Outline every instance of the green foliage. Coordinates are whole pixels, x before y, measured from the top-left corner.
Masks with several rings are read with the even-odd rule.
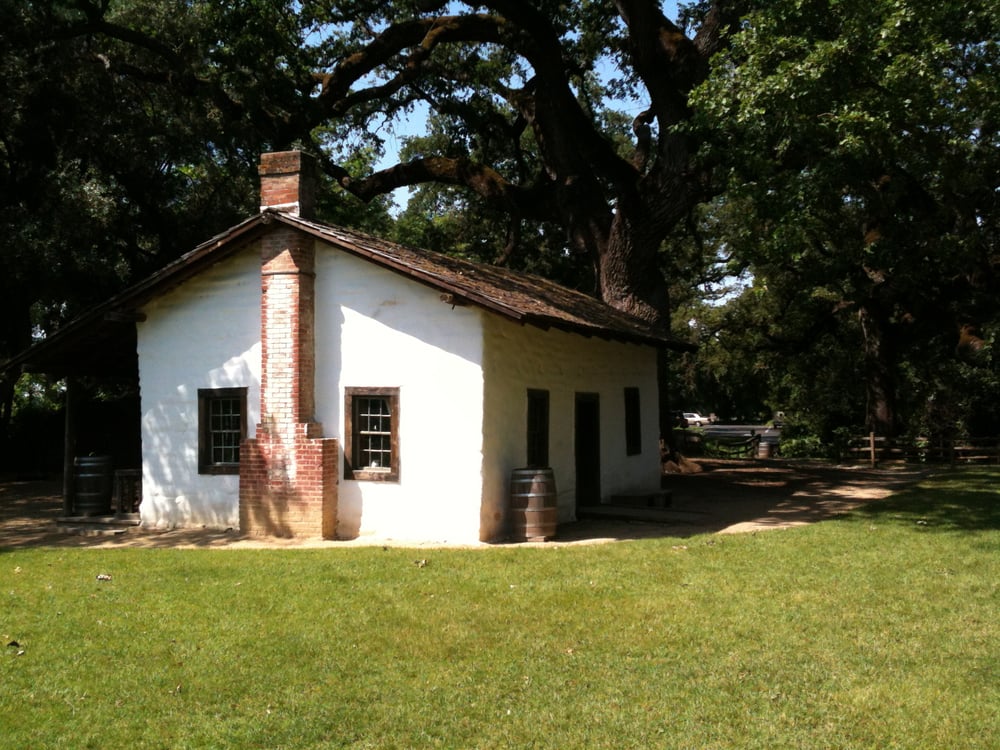
[[[820,440],[818,436],[812,435],[806,435],[799,437],[786,437],[783,430],[781,441],[781,457],[786,458],[829,458],[832,450]]]
[[[812,413],[796,413],[787,417],[782,425],[780,447],[781,457],[787,458],[836,459],[844,454],[843,449],[848,438],[857,436],[858,431],[848,428],[825,429],[825,425],[818,425],[811,419]]]
[[[26,410],[53,411],[62,408],[65,398],[65,382],[42,375],[25,375],[18,380],[15,389],[15,404],[18,412]]]
[[[990,390],[996,372],[987,353],[968,363],[956,355],[959,328],[971,321],[988,339],[998,318],[996,264],[997,191],[1000,147],[999,5],[993,1],[977,5],[921,0],[821,3],[777,0],[756,7],[728,50],[716,58],[711,78],[692,96],[697,115],[693,129],[703,144],[703,158],[718,165],[728,184],[719,206],[700,221],[710,247],[734,259],[753,277],[753,287],[727,304],[719,338],[724,354],[708,349],[699,368],[715,371],[720,360],[738,360],[765,382],[773,407],[810,415],[812,434],[826,439],[842,425],[872,426],[881,432],[926,430],[945,416],[958,429],[1000,428]],[[985,420],[972,415],[971,403],[977,403]]]
[[[0,201],[5,209],[0,220],[0,359],[20,351],[32,340],[256,209],[255,167],[260,151],[301,146],[319,152],[328,176],[319,216],[414,244],[543,274],[663,321],[669,297],[672,330],[701,347],[699,353],[673,359],[674,405],[698,404],[727,417],[761,420],[780,410],[796,414],[821,441],[840,429],[879,425],[904,433],[1000,431],[992,344],[999,319],[997,265],[1000,111],[998,1],[965,3],[922,0],[787,0],[680,4],[684,40],[645,3],[549,2],[482,7],[466,3],[252,0],[232,4],[203,0],[55,0],[0,4]],[[973,323],[984,346],[955,355],[958,330]],[[387,193],[402,186],[413,191],[396,221]],[[708,64],[702,50],[719,46],[708,79],[687,98]],[[0,423],[9,418],[10,382],[0,386]],[[397,142],[403,145],[400,170],[385,169]],[[746,13],[737,27],[711,10]],[[646,151],[634,126],[649,125]]]
[[[62,409],[65,399],[65,383],[43,376],[22,376],[17,382],[14,390],[12,415],[9,427],[9,440],[0,464],[0,471],[13,472],[20,477],[42,477],[60,472],[62,465],[62,441],[65,418]]]
[[[254,189],[240,152],[234,149],[216,111],[199,97],[183,97],[157,82],[108,72],[140,64],[150,51],[111,40],[99,48],[71,30],[87,23],[81,5],[58,3],[5,3],[0,33],[5,48],[0,79],[0,102],[6,115],[0,128],[0,201],[5,208],[0,231],[5,239],[0,249],[6,269],[0,300],[11,308],[0,331],[0,355],[11,355],[26,344],[31,331],[26,312],[34,310],[32,323],[44,331],[156,268],[246,213]],[[154,29],[163,45],[191,34],[191,17],[173,12],[169,3],[138,5],[128,4],[109,11],[109,21]],[[242,179],[233,164],[244,164]]]
[[[915,347],[914,359],[906,361],[901,369],[901,389],[905,395],[904,403],[912,417],[907,431],[910,436],[955,438],[970,437],[991,437],[1000,434],[1000,404],[996,396],[1000,387],[1000,373],[995,357],[996,320],[992,320],[984,327],[988,330],[981,349],[968,355],[957,356],[954,349],[950,350],[951,356],[944,357],[936,356],[936,351],[945,350],[954,345],[954,339],[932,340]]]

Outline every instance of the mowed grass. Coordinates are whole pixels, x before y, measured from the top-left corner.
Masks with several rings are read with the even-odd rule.
[[[22,550],[0,553],[0,748],[996,748],[1000,743],[1000,471],[949,472],[848,517],[792,530],[536,549],[420,550],[369,548],[308,550]]]

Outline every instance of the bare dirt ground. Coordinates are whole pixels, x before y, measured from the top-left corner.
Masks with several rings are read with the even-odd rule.
[[[864,503],[875,502],[920,479],[926,471],[915,467],[874,468],[776,460],[697,460],[698,473],[665,475],[664,486],[673,496],[669,511],[656,520],[585,520],[560,525],[555,541],[529,545],[559,546],[658,537],[684,537],[702,533],[735,533],[785,528],[824,520],[848,512]],[[405,543],[383,538],[367,537],[345,541],[244,537],[235,532],[199,529],[151,530],[135,527],[117,536],[78,535],[61,531],[56,519],[62,514],[61,483],[52,481],[0,481],[0,550],[39,546],[76,547],[124,547],[281,548],[362,546],[372,544],[422,547],[463,545]]]

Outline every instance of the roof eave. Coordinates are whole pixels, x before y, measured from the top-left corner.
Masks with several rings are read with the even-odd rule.
[[[298,221],[296,217],[283,214],[275,214],[276,218],[284,223],[294,226],[327,243],[334,243],[343,251],[404,275],[438,291],[449,294],[468,303],[487,309],[517,322],[526,322],[527,316],[522,311],[469,289],[455,284],[435,274],[408,266],[385,254],[363,247],[342,237],[333,237],[308,222]]]
[[[582,324],[574,324],[564,320],[528,315],[524,322],[546,330],[552,328],[587,337],[670,349],[677,351],[696,351],[698,346],[672,338],[651,333],[616,331],[601,327]]]
[[[44,372],[57,375],[74,374],[104,374],[100,367],[89,368],[87,373],[79,373],[76,368],[58,367],[46,363],[51,361],[49,354],[67,346],[75,336],[80,335],[92,326],[96,331],[101,325],[134,323],[137,310],[150,299],[168,289],[183,283],[208,265],[214,264],[238,249],[251,240],[270,222],[266,214],[258,214],[219,234],[169,264],[162,269],[70,321],[51,334],[17,355],[0,364],[0,375],[16,369],[20,372]]]
[[[364,247],[339,234],[328,231],[296,216],[272,210],[265,210],[215,236],[148,277],[71,321],[43,340],[0,365],[0,375],[11,370],[72,374],[71,368],[55,366],[59,349],[72,351],[74,336],[85,334],[89,326],[92,336],[104,336],[106,327],[134,323],[134,317],[149,300],[181,284],[203,270],[234,253],[256,238],[275,222],[286,224],[354,255],[405,276],[447,295],[449,299],[476,306],[520,324],[529,324],[544,330],[552,328],[581,335],[682,351],[695,351],[697,346],[652,332],[631,331],[534,314],[454,282],[430,271],[411,267],[378,250]],[[127,369],[131,357],[122,356],[112,370]],[[99,372],[101,363],[91,363],[87,375]]]
[[[273,217],[278,221],[296,227],[325,242],[335,242],[337,246],[346,252],[402,274],[438,291],[451,295],[452,299],[483,308],[520,324],[529,324],[544,330],[553,328],[585,336],[672,349],[678,351],[696,351],[696,346],[667,336],[619,331],[592,325],[577,324],[561,319],[527,313],[487,296],[453,283],[446,279],[432,273],[410,267],[385,254],[360,246],[341,236],[334,237],[311,223],[293,215],[274,212]]]

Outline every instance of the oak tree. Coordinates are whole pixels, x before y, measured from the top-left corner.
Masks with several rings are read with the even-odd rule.
[[[773,316],[763,325],[774,351],[802,355],[839,326],[845,341],[858,342],[859,381],[866,386],[867,426],[889,436],[900,428],[899,401],[921,369],[931,381],[925,342],[949,337],[937,357],[954,357],[956,344],[982,348],[984,323],[996,321],[1000,248],[997,244],[1000,195],[1000,5],[994,0],[971,4],[946,0],[843,0],[839,2],[776,0],[762,5],[746,18],[746,28],[714,62],[712,77],[694,94],[695,128],[711,158],[725,161],[730,171],[724,202],[741,207],[717,240],[753,270],[756,296],[766,297]]]
[[[70,60],[103,90],[91,103],[114,110],[115,97],[124,96],[138,112],[162,106],[169,123],[190,126],[192,140],[231,163],[263,150],[303,147],[319,153],[326,173],[345,191],[368,202],[402,187],[433,184],[462,188],[493,213],[507,217],[503,255],[510,257],[534,242],[520,233],[525,226],[559,228],[564,254],[590,266],[596,294],[612,305],[667,329],[669,298],[659,259],[663,239],[690,210],[714,190],[710,167],[694,162],[698,144],[676,126],[690,119],[689,92],[707,76],[709,60],[739,23],[741,0],[712,0],[690,10],[691,34],[668,17],[657,0],[618,0],[614,3],[499,0],[476,2],[351,0],[335,3],[312,0],[248,0],[230,5],[192,0],[31,0],[19,14],[24,18],[43,18],[50,49],[65,44],[81,53]],[[383,134],[413,111],[432,111],[449,137],[420,141],[400,162],[372,170],[356,170],[358,149],[384,153]],[[177,176],[179,165],[171,162],[164,171]],[[625,119],[619,111],[624,105],[633,109]]]

